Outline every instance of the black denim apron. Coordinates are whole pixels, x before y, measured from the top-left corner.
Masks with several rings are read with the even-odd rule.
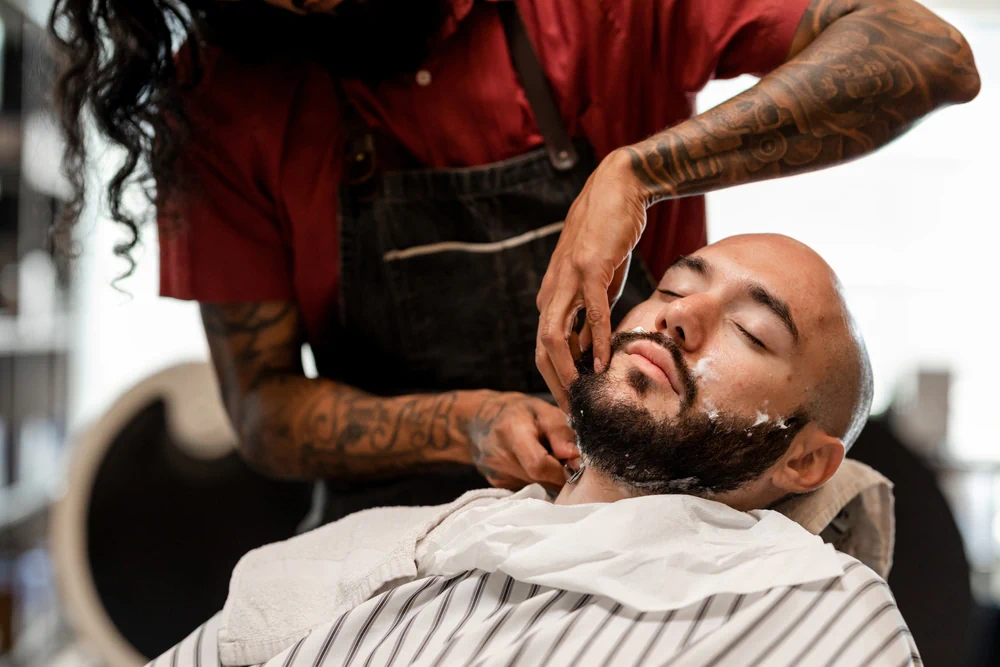
[[[381,146],[348,102],[345,110],[348,175],[340,194],[340,319],[330,344],[316,354],[320,374],[380,396],[481,388],[549,395],[534,360],[538,318],[536,296],[568,211],[597,163],[587,142],[570,140],[513,2],[498,2],[513,61],[547,146],[501,163],[462,169],[379,171],[376,146]],[[437,504],[449,502],[467,490],[488,485],[472,466],[457,466],[380,482],[326,482],[323,523],[372,506]],[[611,314],[614,325],[656,287],[641,261],[634,257],[622,296]]]

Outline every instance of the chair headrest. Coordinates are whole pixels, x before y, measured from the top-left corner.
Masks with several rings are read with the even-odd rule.
[[[891,481],[869,466],[852,459],[845,459],[837,473],[823,486],[811,493],[793,497],[781,502],[773,508],[801,525],[810,532],[820,536],[837,549],[858,559],[882,577],[887,578],[892,565],[895,536],[894,499]]]

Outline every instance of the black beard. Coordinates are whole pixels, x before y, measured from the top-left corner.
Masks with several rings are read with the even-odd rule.
[[[331,13],[301,15],[269,5],[262,0],[243,0],[239,2],[223,2],[208,0],[199,13],[208,41],[236,53],[246,60],[259,61],[278,56],[288,57],[303,56],[317,62],[335,76],[376,82],[399,74],[416,72],[426,58],[450,11],[448,0],[345,0]]]
[[[579,376],[569,390],[572,424],[576,432],[579,448],[588,465],[612,480],[639,494],[684,494],[708,497],[736,490],[761,477],[787,450],[795,436],[809,420],[802,409],[783,422],[754,424],[754,419],[722,410],[712,417],[694,407],[698,389],[680,351],[671,339],[658,333],[627,332],[615,335],[612,344],[612,356],[630,341],[645,339],[659,343],[672,352],[685,391],[679,413],[673,418],[657,418],[631,398],[617,396],[606,370],[594,373],[592,353],[586,353],[577,364]],[[640,371],[628,373],[627,382],[643,397],[652,383]]]

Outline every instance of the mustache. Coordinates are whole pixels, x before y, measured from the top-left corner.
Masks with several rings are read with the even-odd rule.
[[[634,331],[626,331],[615,334],[612,338],[611,347],[611,358],[629,344],[641,340],[649,341],[666,349],[671,355],[681,382],[684,402],[685,407],[691,406],[696,402],[698,391],[697,384],[678,344],[670,337],[660,332]],[[593,349],[591,348],[582,353],[576,364],[577,370],[581,377],[595,374],[594,368]],[[602,372],[607,372],[610,365]]]

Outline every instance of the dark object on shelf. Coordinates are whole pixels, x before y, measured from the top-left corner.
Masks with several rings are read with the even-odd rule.
[[[9,586],[0,586],[0,656],[9,652],[13,646],[13,620],[14,602],[13,589]],[[0,559],[0,566],[6,566],[2,559]]]
[[[949,507],[937,483],[934,472],[899,440],[882,417],[869,422],[851,451],[851,456],[875,468],[894,483],[896,526],[895,558],[888,582],[926,665],[958,665],[958,657],[965,654],[970,637],[968,631],[973,605],[970,580],[970,569],[959,530]]]

